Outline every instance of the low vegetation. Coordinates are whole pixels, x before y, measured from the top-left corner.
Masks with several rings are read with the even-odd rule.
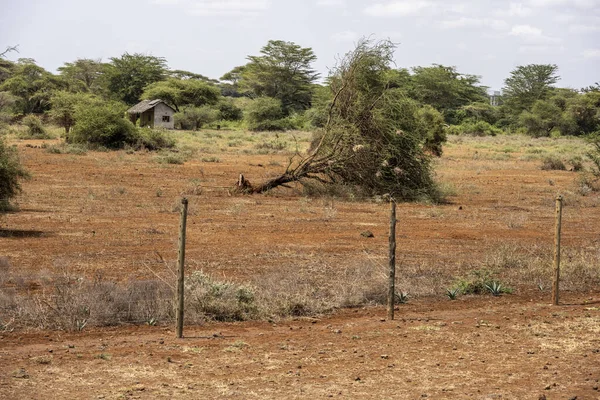
[[[20,184],[22,180],[27,178],[29,175],[21,163],[16,149],[6,144],[4,140],[0,137],[0,213],[4,212],[11,209],[11,200],[20,192],[21,188]]]

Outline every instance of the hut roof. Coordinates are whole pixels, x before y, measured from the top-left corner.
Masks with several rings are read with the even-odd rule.
[[[173,109],[173,108],[160,99],[156,99],[154,100],[144,100],[127,110],[128,114],[140,114],[155,107],[157,105],[161,103],[166,104],[169,108]]]

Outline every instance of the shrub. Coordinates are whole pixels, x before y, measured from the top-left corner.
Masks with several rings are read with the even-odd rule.
[[[501,284],[500,281],[495,278],[495,274],[491,270],[484,268],[472,271],[468,275],[457,280],[452,290],[458,290],[458,293],[467,294],[474,294],[478,295],[491,292],[490,288],[498,289],[494,293],[498,294],[503,293],[512,293],[513,290]]]
[[[124,118],[125,106],[119,103],[110,102],[86,106],[78,107],[75,112],[75,124],[71,132],[67,137],[68,143],[86,143],[97,146],[104,146],[108,148],[122,148],[125,144],[135,145],[138,143],[139,135],[135,126],[129,121]]]
[[[474,122],[470,121],[466,121],[459,125],[455,125],[450,127],[448,131],[449,134],[459,135],[482,136],[495,136],[504,132],[502,130],[484,121],[478,121]]]
[[[255,302],[255,297],[254,290],[248,286],[238,285],[231,282],[218,281],[200,271],[195,271],[186,281],[186,299],[189,307],[193,313],[200,315],[204,315],[209,319],[220,321],[235,321],[251,319],[256,316],[258,312],[258,308]]]
[[[553,155],[550,155],[543,158],[541,167],[539,167],[543,170],[566,170],[566,167],[563,161],[559,158]]]
[[[218,106],[218,110],[220,113],[220,118],[224,120],[231,121],[238,121],[243,119],[243,110],[237,106],[231,101],[223,99],[223,100],[219,102]]]
[[[163,130],[147,128],[139,128],[139,134],[136,145],[137,149],[157,150],[167,148],[173,148],[175,145],[175,140],[171,137],[169,137],[167,132]]]
[[[254,100],[247,108],[245,117],[249,129],[255,131],[281,131],[289,127],[289,122],[284,117],[280,100],[272,98],[262,97]]]
[[[181,112],[175,114],[175,125],[178,129],[191,130],[196,130],[201,128],[205,125],[217,121],[220,117],[220,112],[217,110],[209,106],[194,107],[193,106],[183,107]]]
[[[44,139],[48,137],[47,133],[42,123],[41,119],[37,115],[30,114],[23,118],[22,122],[28,129],[26,138]]]
[[[10,210],[10,205],[9,201],[17,195],[21,189],[19,181],[29,176],[25,169],[22,166],[19,159],[16,148],[8,147],[3,140],[0,140],[0,212]]]

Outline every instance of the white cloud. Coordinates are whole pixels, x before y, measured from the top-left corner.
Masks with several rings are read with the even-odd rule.
[[[532,9],[526,6],[522,3],[510,3],[508,9],[502,9],[496,10],[495,14],[499,16],[520,17],[525,17],[531,15]]]
[[[537,37],[541,37],[542,35],[542,30],[538,28],[533,27],[529,25],[518,25],[512,27],[510,34],[516,36],[528,38]]]
[[[480,18],[463,17],[455,19],[449,20],[445,20],[441,22],[441,26],[448,29],[461,28],[467,28],[472,27],[483,28],[488,27],[495,30],[504,30],[508,28],[508,23],[505,21],[500,19]]]
[[[358,40],[358,35],[356,32],[350,31],[341,31],[343,32],[338,32],[333,34],[331,37],[332,40],[336,42],[354,42]]]
[[[517,37],[521,39],[528,45],[535,45],[540,46],[544,45],[557,44],[563,41],[559,38],[545,35],[541,29],[534,27],[530,25],[517,25],[513,26],[509,34],[513,36]]]
[[[600,49],[586,49],[582,54],[584,58],[589,59],[593,59],[600,58]]]
[[[600,2],[597,0],[530,0],[530,4],[534,7],[539,8],[545,8],[552,7],[565,6],[574,7],[582,9],[591,9],[596,8],[600,6]]]
[[[153,0],[155,4],[170,5],[180,6],[186,12],[193,15],[204,16],[248,16],[257,15],[269,9],[270,5],[270,0]]]
[[[383,3],[379,2],[365,8],[364,12],[368,15],[376,17],[392,17],[418,15],[433,6],[432,2],[425,0],[416,0],[414,1],[402,0],[400,1],[390,1]]]
[[[317,0],[316,4],[318,5],[316,6],[327,7],[338,7],[345,6],[346,4],[346,0]]]
[[[600,26],[598,25],[590,25],[576,24],[574,25],[570,25],[568,29],[569,29],[570,32],[575,33],[579,33],[583,34],[587,33],[600,32]]]

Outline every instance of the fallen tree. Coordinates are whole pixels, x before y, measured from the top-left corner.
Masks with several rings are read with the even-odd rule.
[[[441,142],[445,139],[441,117],[433,123],[430,115],[423,119],[422,126],[407,130],[403,129],[403,117],[406,111],[401,92],[390,88],[391,65],[395,46],[389,41],[373,43],[369,40],[361,40],[355,49],[342,58],[329,77],[329,85],[332,94],[325,126],[314,133],[312,144],[307,154],[295,153],[283,173],[257,185],[253,185],[241,175],[237,185],[240,192],[249,193],[262,193],[293,182],[304,183],[311,180],[327,184],[341,183],[358,188],[365,194],[390,194],[396,198],[409,200],[426,197],[435,197],[437,193],[431,170],[431,153],[441,153]]]

